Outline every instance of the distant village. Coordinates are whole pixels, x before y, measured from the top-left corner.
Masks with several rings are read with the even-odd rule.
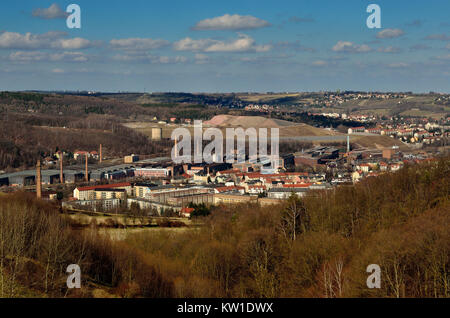
[[[38,197],[49,200],[59,200],[63,208],[75,211],[114,211],[118,213],[124,210],[136,209],[147,215],[177,215],[183,217],[190,217],[196,205],[210,206],[224,204],[257,203],[261,205],[276,204],[292,195],[303,196],[312,191],[332,189],[333,187],[354,184],[364,179],[399,170],[405,165],[433,159],[433,155],[424,151],[413,154],[402,153],[396,146],[382,150],[352,149],[349,141],[345,147],[318,146],[299,152],[281,155],[276,161],[266,156],[256,161],[230,164],[231,163],[174,164],[170,158],[164,157],[141,159],[139,155],[131,155],[124,157],[122,163],[113,165],[103,162],[102,146],[98,151],[75,151],[73,158],[85,164],[64,167],[63,162],[68,153],[60,151],[53,158],[46,158],[43,163],[39,162],[35,170],[23,171],[0,175],[0,185],[4,190],[15,191],[23,188],[36,192]],[[54,187],[63,185],[74,190],[66,197],[61,195]]]

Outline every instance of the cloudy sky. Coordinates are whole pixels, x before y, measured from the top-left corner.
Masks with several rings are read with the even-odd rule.
[[[357,90],[408,91],[425,92],[429,91],[450,92],[450,0],[399,0],[395,1],[331,0],[312,1],[300,0],[196,0],[158,1],[154,0],[108,1],[94,0],[48,1],[23,0],[19,1],[0,1],[0,90],[84,90],[107,91],[171,91],[206,92]],[[76,2],[81,8],[81,29],[69,29],[66,25],[66,6]],[[368,29],[366,8],[371,2],[381,6],[381,29]]]

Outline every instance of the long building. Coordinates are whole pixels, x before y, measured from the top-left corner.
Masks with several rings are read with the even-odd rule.
[[[75,188],[73,192],[73,197],[79,200],[96,200],[99,194],[100,197],[104,196],[105,197],[112,196],[116,197],[117,193],[122,191],[117,191],[115,192],[111,190],[125,190],[126,194],[132,196],[132,187],[130,183],[117,183],[119,184],[98,185],[94,186],[80,187]]]

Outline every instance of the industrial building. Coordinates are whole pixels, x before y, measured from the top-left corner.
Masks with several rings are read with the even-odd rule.
[[[130,183],[119,183],[117,184],[99,185],[95,186],[79,187],[75,188],[73,192],[73,197],[79,200],[93,200],[97,199],[97,191],[101,197],[102,195],[102,189],[104,193],[105,192],[104,196],[107,197],[107,196],[111,197],[112,195],[116,196],[116,192],[110,190],[125,190],[126,194],[130,196],[132,195],[132,187]],[[106,191],[110,191],[108,195]]]

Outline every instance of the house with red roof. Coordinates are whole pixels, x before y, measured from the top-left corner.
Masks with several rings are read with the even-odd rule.
[[[194,208],[184,207],[183,207],[180,212],[180,216],[188,218],[190,218],[195,209]]]
[[[126,195],[132,195],[132,187],[130,183],[118,183],[116,184],[98,185],[82,187],[78,187],[74,189],[73,193],[73,197],[77,199],[78,200],[94,200],[95,198],[95,191],[98,190],[104,190],[108,191],[113,190],[126,190],[124,191],[128,194]]]

